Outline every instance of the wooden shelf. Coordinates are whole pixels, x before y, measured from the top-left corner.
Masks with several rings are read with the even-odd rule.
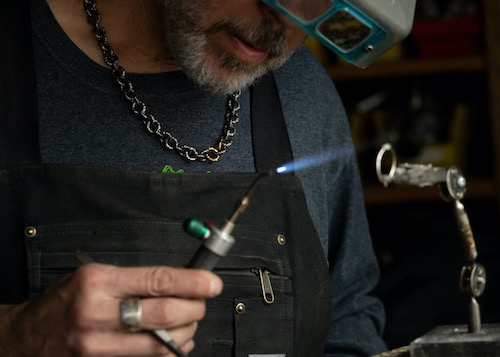
[[[361,69],[351,65],[335,65],[327,66],[326,70],[329,75],[335,82],[384,78],[392,78],[402,76],[414,76],[430,74],[441,74],[457,72],[477,72],[486,71],[486,61],[483,55],[473,55],[473,56],[454,58],[420,59],[409,59],[396,62],[376,63],[365,69]]]
[[[373,183],[363,185],[365,204],[368,206],[375,205],[398,204],[434,202],[443,201],[436,186],[427,187],[421,188],[413,186],[394,185],[384,188],[381,184]],[[477,178],[468,180],[467,185],[467,190],[464,199],[473,199],[490,198],[494,199],[496,191],[493,179],[481,179]]]

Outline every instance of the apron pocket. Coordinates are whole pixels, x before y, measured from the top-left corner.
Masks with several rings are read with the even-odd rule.
[[[293,344],[293,298],[290,296],[276,298],[272,304],[267,304],[260,298],[235,298],[233,302],[235,308],[234,319],[236,348],[235,357],[247,357],[251,355],[255,355],[292,356]]]
[[[251,355],[292,356],[293,346],[294,312],[294,303],[291,280],[290,276],[283,276],[270,273],[268,278],[272,287],[273,300],[265,296],[260,275],[255,272],[269,270],[259,267],[246,270],[225,270],[217,272],[224,282],[224,291],[222,296],[207,300],[207,312],[206,319],[201,321],[195,339],[197,345],[201,344],[206,345],[210,353],[203,356],[235,357],[247,357]],[[189,355],[198,356],[196,349]],[[222,330],[225,335],[219,335]]]
[[[37,294],[66,275],[71,273],[81,265],[75,254],[79,250],[87,252],[96,262],[121,266],[142,266],[159,265],[180,266],[186,264],[200,243],[186,235],[183,231],[181,222],[107,221],[105,222],[71,223],[35,226],[36,233],[25,237],[25,244],[27,252],[29,289],[30,296]]]

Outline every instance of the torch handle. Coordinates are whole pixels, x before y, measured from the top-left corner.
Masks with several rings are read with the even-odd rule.
[[[203,245],[201,245],[192,258],[188,264],[187,267],[191,269],[201,269],[211,271],[214,269],[220,258],[220,256],[212,252]]]
[[[214,226],[207,228],[200,222],[192,219],[185,222],[184,227],[187,233],[194,237],[200,238],[202,239],[202,243],[191,259],[187,266],[188,268],[197,269],[202,269],[210,271],[214,269],[220,258],[226,256],[229,251],[235,242],[233,237],[229,234],[234,226],[231,222],[226,222],[221,230]]]

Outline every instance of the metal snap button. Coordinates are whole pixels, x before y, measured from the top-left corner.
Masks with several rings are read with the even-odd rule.
[[[284,246],[286,242],[286,239],[284,235],[280,234],[277,237],[277,241],[279,245]]]
[[[29,226],[25,228],[24,233],[26,237],[31,238],[35,237],[37,233],[37,231],[35,227]]]
[[[242,303],[238,303],[235,308],[236,313],[240,315],[244,313],[246,309],[245,305]]]

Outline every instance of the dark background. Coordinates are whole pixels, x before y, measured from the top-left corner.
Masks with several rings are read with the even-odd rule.
[[[387,322],[384,337],[390,348],[403,346],[439,325],[467,324],[467,300],[459,289],[459,274],[465,260],[451,204],[441,199],[437,188],[392,187],[385,188],[377,181],[374,164],[376,155],[382,143],[389,142],[396,148],[399,162],[422,163],[442,167],[458,166],[467,178],[467,192],[463,201],[470,220],[478,251],[477,262],[485,265],[487,276],[486,290],[479,300],[483,323],[500,323],[500,244],[498,175],[495,168],[493,108],[497,99],[492,96],[490,83],[492,70],[486,32],[484,3],[491,0],[418,0],[414,26],[410,36],[366,70],[360,70],[342,61],[313,42],[309,43],[325,66],[336,85],[348,113],[362,176],[368,217],[375,250],[381,266],[381,280],[374,293],[383,301],[387,312]]]

